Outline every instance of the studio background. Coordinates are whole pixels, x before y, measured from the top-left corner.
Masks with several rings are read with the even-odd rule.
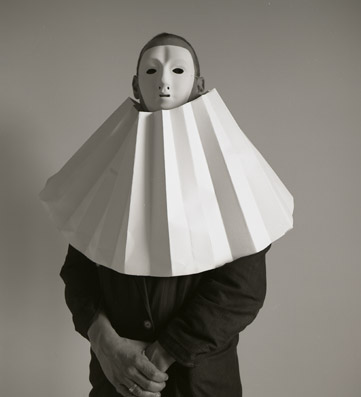
[[[275,243],[267,256],[268,290],[265,305],[254,322],[240,335],[239,358],[245,397],[340,397],[358,397],[360,392],[361,278],[360,262],[361,216],[360,156],[361,96],[360,71],[361,3],[357,1],[309,0],[180,1],[52,0],[1,0],[0,25],[1,114],[0,157],[0,198],[1,202],[0,243],[0,395],[6,397],[87,396],[90,388],[88,380],[89,345],[74,329],[63,295],[65,289],[59,275],[68,245],[50,221],[37,196],[46,182],[127,96],[132,96],[131,81],[140,49],[150,37],[164,31],[184,35],[196,48],[208,89],[216,87],[243,130],[268,161],[295,198],[294,230]]]

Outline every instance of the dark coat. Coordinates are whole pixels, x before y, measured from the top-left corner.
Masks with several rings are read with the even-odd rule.
[[[254,320],[265,299],[266,285],[265,255],[270,246],[259,253],[238,259],[217,269],[193,275],[167,278],[124,275],[102,266],[97,265],[70,245],[67,256],[60,274],[66,284],[65,295],[67,304],[73,315],[73,319],[76,330],[86,338],[88,329],[100,308],[105,312],[118,334],[124,337],[152,342],[156,340],[177,360],[168,370],[169,379],[166,387],[162,392],[162,397],[240,397],[242,393],[237,354],[238,333]],[[89,396],[114,397],[119,396],[102,371],[95,355],[91,351],[90,378],[93,388]]]

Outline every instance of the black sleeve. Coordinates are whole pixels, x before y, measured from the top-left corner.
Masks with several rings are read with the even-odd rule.
[[[87,332],[93,320],[101,307],[101,293],[98,274],[97,265],[76,249],[73,246],[69,245],[65,262],[61,270],[60,275],[65,284],[65,297],[66,303],[72,314],[75,329],[84,337],[88,339]]]
[[[255,319],[264,302],[266,293],[266,275],[265,256],[270,247],[270,246],[260,252],[249,256],[240,258],[219,268],[204,273],[196,292],[193,296],[160,334],[158,341],[180,364],[190,367],[194,366],[207,354],[217,350],[228,343],[240,332]]]

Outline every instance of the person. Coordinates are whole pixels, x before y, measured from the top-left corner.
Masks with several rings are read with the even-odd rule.
[[[257,253],[239,258],[215,269],[189,275],[170,277],[137,276],[120,273],[92,261],[70,244],[60,274],[65,284],[65,300],[72,314],[75,328],[81,335],[89,340],[91,347],[90,380],[92,387],[90,396],[112,397],[118,396],[163,397],[240,397],[242,392],[237,353],[239,333],[255,319],[264,302],[266,293],[266,254],[271,245]],[[138,59],[137,72],[133,79],[133,92],[143,111],[153,112],[163,109],[173,109],[197,98],[205,92],[204,79],[201,75],[198,58],[192,46],[183,37],[163,32],[151,39],[143,48]]]

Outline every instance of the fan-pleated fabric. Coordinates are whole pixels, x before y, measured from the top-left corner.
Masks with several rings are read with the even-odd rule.
[[[58,172],[48,180],[40,196],[56,225],[64,234],[68,242],[95,262],[126,274],[164,277],[194,274],[215,268],[240,257],[259,252],[292,228],[293,198],[276,174],[240,129],[216,90],[213,90],[176,109],[151,112],[138,111],[136,103],[130,97],[113,113]]]

